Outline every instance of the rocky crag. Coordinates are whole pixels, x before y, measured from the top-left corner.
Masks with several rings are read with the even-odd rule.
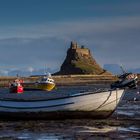
[[[62,75],[79,74],[88,74],[105,75],[103,74],[107,75],[111,75],[112,74],[108,72],[100,67],[100,66],[92,56],[92,55],[89,49],[84,47],[85,46],[80,46],[75,42],[71,42],[70,48],[68,49],[66,58],[65,59],[62,65],[61,66],[60,71],[54,74],[57,75]]]

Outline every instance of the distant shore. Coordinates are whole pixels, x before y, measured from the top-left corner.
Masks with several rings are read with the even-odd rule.
[[[54,80],[57,86],[58,85],[78,85],[93,84],[102,84],[111,83],[117,80],[117,77],[116,76],[106,75],[61,75],[57,76],[52,76],[52,77]],[[5,87],[9,85],[9,83],[16,79],[18,77],[0,77],[0,87]],[[38,76],[34,77],[33,76],[31,77],[19,77],[22,79],[26,82],[34,82],[39,78]]]
[[[116,76],[106,75],[62,75],[60,76],[53,76],[53,78],[55,81],[57,85],[78,85],[93,84],[108,84],[113,82],[117,80],[117,77]]]
[[[60,86],[63,85],[83,85],[87,84],[85,85],[96,84],[109,84],[117,80],[118,80],[117,76],[113,75],[59,75],[55,76],[52,76],[52,77],[55,81],[56,85]],[[11,82],[18,77],[2,77],[1,75],[0,80],[0,87],[7,86],[8,86],[10,82]],[[33,76],[31,77],[19,77],[22,79],[26,82],[34,82],[39,78],[38,76],[34,77]],[[138,75],[139,79],[140,81],[140,75]]]

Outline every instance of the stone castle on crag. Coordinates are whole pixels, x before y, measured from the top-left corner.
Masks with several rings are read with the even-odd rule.
[[[85,46],[80,46],[75,42],[71,42],[70,48],[68,49],[66,58],[65,59],[62,65],[61,66],[60,71],[54,74],[62,75],[77,74],[95,74],[99,75],[104,74],[111,74],[105,70],[101,68],[94,58],[93,58],[91,53],[89,49],[84,47]]]

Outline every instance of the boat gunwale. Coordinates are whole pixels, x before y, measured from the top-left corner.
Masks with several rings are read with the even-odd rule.
[[[63,99],[74,98],[76,97],[89,95],[94,94],[102,94],[104,92],[110,92],[119,90],[123,90],[124,93],[124,89],[108,89],[110,90],[105,91],[107,90],[103,91],[91,92],[92,91],[88,92],[76,93],[76,94],[64,96],[63,97],[59,97],[46,99],[25,99],[21,98],[23,99],[19,98],[21,99],[16,98],[18,99],[14,98],[0,98],[0,101],[7,101],[22,102],[31,102],[46,101],[59,100]]]

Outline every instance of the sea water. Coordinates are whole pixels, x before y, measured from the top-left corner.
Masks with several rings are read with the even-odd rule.
[[[17,121],[13,121],[5,120],[7,121],[0,120],[0,140],[2,139],[7,140],[91,140],[95,139],[96,140],[100,140],[104,139],[105,140],[118,139],[135,140],[140,139],[140,100],[139,87],[138,89],[128,90],[126,92],[122,100],[113,115],[111,116],[107,119],[98,120],[90,119],[79,119],[71,120],[73,119],[59,120],[41,120]],[[84,86],[61,86],[56,88],[53,92],[60,94],[60,92],[72,94],[83,92],[83,91],[100,90],[107,88],[109,87],[105,85],[86,85]],[[32,97],[37,95],[38,94],[44,98],[47,94],[51,94],[51,92],[39,91],[27,91],[23,94],[28,94],[32,95]],[[0,89],[0,94],[7,94],[8,96],[9,92],[8,89],[2,88],[4,89]]]

